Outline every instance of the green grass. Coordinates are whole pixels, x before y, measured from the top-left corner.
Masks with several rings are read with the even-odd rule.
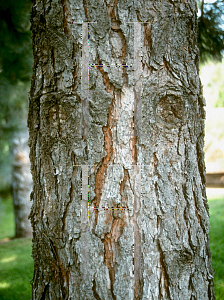
[[[0,240],[6,238],[10,238],[14,237],[15,231],[15,223],[13,209],[13,203],[12,198],[8,197],[2,199],[0,196]]]
[[[217,197],[218,196],[209,198],[210,216],[210,225],[211,223],[210,232],[210,247],[212,254],[212,265],[215,272],[214,278],[215,286],[215,290],[216,300],[224,300],[224,195]]]
[[[0,300],[31,300],[31,288],[30,281],[33,275],[33,262],[31,256],[31,239],[7,239],[14,237],[14,223],[12,199],[7,199],[0,202]],[[210,221],[211,225],[210,232],[210,244],[212,255],[212,263],[215,274],[214,276],[216,300],[224,300],[224,192],[222,196],[209,196],[210,216]]]
[[[29,282],[32,278],[33,272],[33,264],[31,256],[31,239],[26,239],[16,239],[5,242],[0,245],[0,299],[9,300],[18,300],[16,299],[31,300],[31,286]]]
[[[27,239],[11,239],[14,235],[14,223],[13,208],[12,199],[7,199],[0,202],[0,300],[31,300],[31,284],[29,283],[32,278],[33,274],[33,261],[31,257],[31,238]]]

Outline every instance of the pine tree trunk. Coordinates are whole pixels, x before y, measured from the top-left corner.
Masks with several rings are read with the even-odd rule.
[[[33,6],[31,19],[33,35],[34,67],[30,97],[29,123],[32,172],[34,184],[31,218],[34,233],[33,242],[34,273],[32,299],[148,299],[195,299],[199,300],[214,299],[213,278],[209,245],[209,216],[205,185],[205,172],[203,146],[204,142],[204,103],[198,68],[197,25],[196,1],[173,1],[169,0],[153,1],[96,0],[82,1],[54,0],[39,1],[35,0]]]
[[[19,133],[13,141],[13,156],[14,158],[12,172],[13,201],[14,205],[15,225],[15,238],[32,237],[32,230],[30,220],[28,219],[30,212],[31,206],[30,195],[32,188],[32,177],[30,171],[29,149],[28,146],[28,132],[24,131]]]

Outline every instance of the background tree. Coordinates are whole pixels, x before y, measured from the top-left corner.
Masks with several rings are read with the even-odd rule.
[[[20,149],[20,154],[23,152],[23,157],[28,157],[28,149],[26,145],[28,140],[27,124],[28,96],[28,90],[30,86],[31,69],[32,61],[32,53],[30,28],[30,21],[29,23],[31,2],[27,0],[21,0],[17,1],[0,1],[0,25],[1,29],[0,36],[0,87],[1,91],[0,106],[1,104],[0,117],[0,173],[2,178],[0,188],[0,190],[9,188],[13,179],[13,189],[16,226],[16,237],[30,235],[31,229],[27,219],[31,203],[27,201],[30,191],[30,178],[29,171],[23,172],[28,167],[27,163],[22,167],[23,160],[18,161],[22,156],[18,155],[18,146]],[[23,138],[19,138],[18,135],[23,136]],[[24,137],[26,138],[26,142],[24,143]],[[16,144],[12,141],[16,139]],[[19,141],[23,141],[19,146]],[[19,163],[21,172],[19,172]],[[11,178],[11,171],[13,173]]]
[[[28,145],[28,131],[21,131],[13,140],[13,161],[12,182],[14,206],[15,222],[15,237],[18,238],[24,237],[28,237],[32,236],[32,230],[30,222],[28,218],[30,212],[31,206],[30,195],[32,188],[32,178],[30,170],[29,150]]]
[[[198,1],[198,7],[200,12],[200,16],[198,18],[198,25],[199,31],[198,40],[200,52],[200,62],[203,63],[210,59],[210,60],[221,61],[223,56],[224,44],[224,31],[222,27],[223,22],[224,10],[224,2],[219,0],[218,0],[213,3],[206,2],[203,0]]]
[[[197,9],[195,1],[123,1],[62,1],[34,1],[31,16],[34,60],[33,76],[31,83],[29,117],[31,167],[34,183],[32,198],[31,220],[34,233],[33,242],[34,273],[32,299],[214,299],[213,278],[209,245],[209,216],[206,196],[204,154],[204,105],[198,67],[199,57],[197,42]]]

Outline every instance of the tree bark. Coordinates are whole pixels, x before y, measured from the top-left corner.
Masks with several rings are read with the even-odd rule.
[[[12,177],[13,199],[14,206],[15,224],[15,238],[32,237],[32,230],[30,221],[28,217],[30,213],[31,206],[30,195],[32,188],[32,178],[30,170],[29,150],[28,143],[28,132],[24,131],[19,133],[13,140],[13,156],[14,158],[12,172]]]
[[[204,105],[198,67],[197,26],[197,8],[194,0],[176,1],[166,0],[156,1],[92,0],[78,1],[36,0],[33,5],[31,19],[33,36],[34,70],[31,84],[29,118],[31,166],[34,184],[32,196],[33,202],[31,218],[34,233],[33,244],[34,273],[32,295],[33,299],[175,299],[214,299],[213,276],[209,246],[209,216],[205,185],[204,144]]]

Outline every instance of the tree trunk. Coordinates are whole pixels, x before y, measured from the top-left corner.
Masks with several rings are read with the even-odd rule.
[[[30,212],[31,206],[30,195],[32,188],[32,177],[30,171],[29,149],[28,146],[28,132],[24,131],[19,133],[13,141],[13,155],[14,159],[13,163],[12,174],[13,200],[14,204],[15,226],[15,238],[32,237],[32,231],[31,224],[28,218]]]
[[[32,195],[33,201],[31,220],[34,233],[33,244],[34,273],[32,299],[175,299],[214,299],[213,276],[209,246],[209,216],[205,185],[205,171],[203,147],[204,141],[204,103],[198,68],[197,25],[197,10],[195,1],[174,1],[168,0],[152,1],[96,0],[83,1],[53,0],[39,1],[35,0],[33,5],[31,18],[33,35],[34,70],[30,95],[29,123],[32,171],[34,186]]]

